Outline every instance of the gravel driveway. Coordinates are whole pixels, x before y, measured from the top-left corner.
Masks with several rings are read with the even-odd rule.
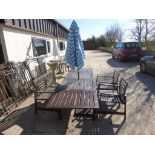
[[[119,63],[117,59],[112,59],[110,54],[99,51],[87,51],[87,60],[86,67],[93,67],[95,75],[102,73],[105,75],[111,75],[115,69],[119,70],[126,78],[129,82],[129,86],[127,90],[127,119],[126,121],[120,129],[121,130],[117,133],[120,134],[155,134],[155,114],[154,116],[155,110],[155,77],[152,77],[154,76],[148,74],[144,74],[139,71],[139,67],[137,62],[130,61],[124,62],[120,62]],[[115,121],[112,121],[115,123],[116,121],[114,116],[113,118]]]
[[[73,111],[63,111],[63,120],[58,119],[57,113],[51,112],[39,111],[37,115],[34,114],[33,95],[26,100],[13,112],[8,116],[0,121],[0,134],[52,134],[60,135],[65,134],[85,134],[93,135],[116,134],[155,134],[155,77],[147,74],[143,74],[139,72],[139,67],[137,62],[130,61],[121,63],[116,60],[111,58],[111,54],[105,53],[101,51],[86,51],[86,62],[85,67],[92,67],[94,71],[95,76],[99,74],[107,75],[111,75],[115,69],[119,70],[126,78],[129,82],[129,86],[127,90],[127,118],[125,122],[123,122],[123,116],[119,115],[110,115],[100,116],[98,120],[93,121],[89,118],[77,118],[73,117]]]

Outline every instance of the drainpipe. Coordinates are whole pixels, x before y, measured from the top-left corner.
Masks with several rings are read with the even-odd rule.
[[[3,54],[5,63],[7,63],[9,61],[8,56],[6,45],[5,38],[4,37],[3,26],[4,25],[0,24],[0,37],[1,41],[2,49]]]

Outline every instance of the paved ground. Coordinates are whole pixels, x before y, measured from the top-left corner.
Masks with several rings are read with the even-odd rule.
[[[111,75],[115,69],[119,70],[126,78],[129,83],[129,87],[127,90],[127,117],[126,122],[123,122],[123,116],[117,115],[105,115],[100,116],[98,120],[92,122],[91,118],[77,118],[73,117],[74,111],[63,111],[63,120],[59,120],[57,113],[49,112],[39,111],[37,115],[34,114],[33,96],[31,96],[26,100],[14,111],[8,116],[4,118],[0,121],[0,134],[48,134],[52,135],[54,134],[58,135],[67,134],[74,134],[83,135],[87,134],[91,135],[98,134],[96,135],[109,134],[155,134],[155,81],[155,77],[145,74],[140,73],[138,63],[129,61],[121,63],[114,59],[112,59],[110,54],[99,51],[86,51],[86,62],[85,67],[92,67],[94,71],[95,76],[98,74]]]

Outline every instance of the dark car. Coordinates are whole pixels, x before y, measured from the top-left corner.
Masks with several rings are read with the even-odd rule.
[[[140,63],[140,68],[141,72],[148,72],[155,75],[155,56],[145,56],[141,58]]]
[[[118,43],[117,45],[114,49],[112,53],[112,57],[115,58],[115,57],[118,58],[119,61],[122,61],[126,59],[137,58],[135,59],[140,59],[142,54],[142,49],[140,43],[136,42],[120,42],[122,43]]]

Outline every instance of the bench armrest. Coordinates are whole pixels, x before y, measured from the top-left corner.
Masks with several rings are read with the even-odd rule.
[[[105,82],[110,80],[112,82],[113,81],[113,77],[109,76],[106,76],[98,75],[96,81],[97,83],[101,81],[102,82],[104,82],[105,80]]]
[[[33,93],[55,93],[55,91],[36,91]]]
[[[111,82],[110,83],[106,82],[98,82],[98,85],[100,85],[104,84],[102,85],[106,84],[109,85],[107,84],[112,85],[119,87],[119,84]]]
[[[109,86],[107,85],[112,86],[116,88],[119,89],[119,84],[113,83],[100,82],[98,84],[98,88],[103,85],[105,85]]]
[[[107,76],[101,75],[97,75],[97,77],[108,77],[112,78],[112,76]]]
[[[43,94],[47,93],[45,94],[51,94],[52,95],[56,93],[53,91],[35,91],[34,94],[34,98],[35,98],[40,95]]]

